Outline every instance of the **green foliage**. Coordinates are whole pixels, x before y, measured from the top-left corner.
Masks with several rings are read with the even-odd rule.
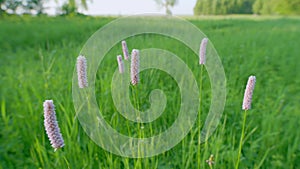
[[[252,6],[255,0],[198,0],[194,8],[194,14],[197,15],[203,15],[211,14],[215,15],[222,14],[248,14],[252,13]]]
[[[300,0],[198,0],[194,8],[194,14],[197,15],[206,15],[210,14],[214,15],[223,14],[249,14],[253,13],[258,14],[269,14],[292,15],[299,15],[300,13]]]
[[[66,15],[75,14],[76,14],[78,9],[77,10],[77,5],[76,7],[75,1],[69,2],[71,1],[68,2],[70,3],[67,3],[63,4],[61,8],[62,12],[62,14]],[[72,2],[73,2],[74,2],[73,4]]]
[[[196,3],[196,4],[194,8],[194,14],[197,15],[203,14],[207,14],[207,11],[210,9],[207,9],[211,6],[204,6],[208,4],[209,3],[205,2],[209,0],[198,0]],[[207,10],[204,10],[205,9]]]
[[[254,4],[253,5],[253,12],[256,14],[261,14],[261,8],[262,10],[264,3],[263,5],[264,1],[262,0],[256,0]]]
[[[30,13],[30,10],[36,10],[36,11],[38,15],[43,14],[44,10],[44,6],[42,5],[47,1],[45,0],[27,0],[27,5],[25,6],[28,13]]]
[[[300,13],[300,0],[271,0],[267,1],[257,0],[254,5],[253,8],[254,12],[257,14],[271,14],[288,15],[299,15]]]
[[[44,10],[43,4],[48,0],[0,0],[0,15],[4,13],[4,12],[9,13],[15,14],[18,9],[20,13],[31,14],[33,12],[37,14],[43,14]]]
[[[6,13],[10,13],[15,14],[18,9],[19,14],[20,13],[27,14],[32,14],[34,13],[39,15],[44,13],[44,6],[43,6],[45,2],[50,1],[48,0],[0,0],[0,15],[6,12]],[[61,7],[61,13],[64,15],[77,15],[78,13],[78,8],[81,7],[86,10],[88,9],[88,3],[87,5],[88,0],[67,0]]]
[[[3,3],[4,9],[7,11],[12,11],[10,12],[15,13],[18,7],[20,7],[22,4],[23,3],[19,0],[5,0]]]
[[[88,9],[87,2],[89,0],[79,0],[81,1],[75,0],[66,0],[68,1],[64,3],[61,8],[62,15],[81,15],[78,12],[78,8],[82,7],[82,8],[86,10]]]

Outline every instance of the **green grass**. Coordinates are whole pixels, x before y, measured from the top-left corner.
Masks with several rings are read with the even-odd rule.
[[[108,18],[76,17],[72,18],[7,17],[0,19],[0,112],[0,168],[133,168],[138,166],[142,168],[197,168],[197,129],[196,125],[182,142],[169,151],[154,157],[139,160],[123,158],[105,151],[90,140],[81,127],[76,115],[72,101],[72,77],[77,57],[83,45],[94,32],[115,18]],[[248,112],[245,133],[245,140],[241,155],[240,168],[300,168],[300,132],[296,129],[300,124],[300,70],[298,65],[300,61],[300,22],[299,18],[288,18],[283,17],[254,19],[245,17],[238,18],[219,18],[215,19],[189,18],[189,21],[201,29],[214,45],[220,56],[225,70],[227,81],[227,97],[225,110],[220,124],[215,132],[206,143],[201,145],[201,168],[210,168],[205,162],[213,153],[215,158],[214,168],[233,168],[236,162],[241,131],[243,113],[241,109],[243,95],[248,76],[254,74],[257,78],[257,84],[254,93],[253,108]],[[174,80],[162,72],[153,70],[141,74],[142,84],[139,88],[139,108],[146,109],[149,105],[147,97],[149,89],[162,88],[167,96],[167,109],[159,119],[153,122],[151,127],[155,134],[169,127],[176,118],[176,112],[171,117],[168,112],[173,112],[178,109],[177,89]],[[134,129],[128,132],[124,127],[127,120],[117,113],[112,101],[109,80],[117,67],[115,56],[120,53],[119,46],[115,46],[108,54],[103,63],[102,69],[98,70],[96,88],[97,100],[100,108],[107,113],[104,117],[120,133],[135,135]],[[198,57],[177,41],[162,37],[158,37],[150,36],[139,36],[128,39],[129,49],[136,48],[140,49],[154,47],[159,47],[180,55],[193,71],[196,77],[200,72],[197,59],[193,60],[186,58],[188,54]],[[43,121],[43,111],[42,102],[47,99],[53,99],[56,106],[57,117],[66,144],[63,149],[53,152],[44,130]],[[207,72],[203,71],[204,100],[203,112],[208,110],[210,102],[210,87]],[[144,130],[147,136],[150,127],[146,125]],[[148,80],[149,75],[154,78]]]

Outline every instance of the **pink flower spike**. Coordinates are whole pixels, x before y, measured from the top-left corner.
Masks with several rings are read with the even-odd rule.
[[[208,38],[204,38],[201,42],[199,54],[199,63],[200,65],[204,65],[206,61],[206,51],[208,40]]]
[[[122,48],[125,61],[126,60],[130,59],[129,58],[129,54],[127,46],[126,41],[122,41]]]
[[[119,71],[121,74],[124,73],[124,64],[122,58],[122,56],[120,55],[118,55],[117,58]]]
[[[88,86],[87,75],[87,61],[85,57],[81,55],[79,57],[78,55],[77,62],[77,70],[78,82],[79,88],[84,88]]]
[[[256,77],[254,76],[250,76],[248,80],[244,95],[243,103],[242,108],[243,110],[247,110],[251,109],[251,107],[252,97],[256,81]]]
[[[64,145],[64,141],[56,118],[55,107],[52,100],[45,100],[44,104],[43,102],[44,112],[44,123],[45,129],[51,144],[55,152],[58,148],[62,148]]]
[[[133,49],[131,56],[131,81],[132,85],[137,85],[139,81],[139,50]]]

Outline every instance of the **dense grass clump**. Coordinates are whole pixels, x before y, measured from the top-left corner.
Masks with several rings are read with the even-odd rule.
[[[76,59],[82,47],[88,38],[98,29],[116,18],[100,17],[96,18],[90,17],[8,17],[0,19],[0,107],[0,168],[133,168],[137,166],[144,168],[196,168],[198,159],[197,152],[197,130],[196,125],[182,142],[169,151],[154,157],[139,160],[123,158],[105,151],[90,140],[81,127],[76,116],[72,101],[72,77],[76,64]],[[247,79],[249,75],[254,75],[258,78],[253,98],[252,109],[247,112],[247,125],[245,129],[245,140],[241,154],[240,168],[300,168],[300,133],[296,130],[300,123],[300,72],[299,68],[300,18],[254,18],[250,17],[238,18],[228,18],[204,19],[190,18],[189,21],[202,30],[214,45],[219,54],[225,69],[227,81],[227,98],[225,110],[220,124],[216,131],[208,141],[201,145],[201,154],[200,159],[202,168],[209,168],[205,161],[209,159],[211,154],[215,154],[213,168],[233,168],[237,159],[239,142],[242,124],[242,100]],[[148,104],[149,91],[160,87],[166,94],[168,107],[160,118],[151,124],[152,133],[156,134],[168,128],[176,118],[180,102],[178,98],[179,90],[174,80],[162,71],[152,70],[140,73],[141,84],[138,103],[141,109],[147,109]],[[104,117],[115,129],[124,134],[134,134],[135,130],[129,131],[122,126],[127,120],[116,111],[111,97],[109,81],[117,68],[116,55],[122,54],[121,43],[110,50],[97,73],[96,93],[99,108],[105,112]],[[168,50],[180,56],[191,69],[197,78],[200,74],[197,55],[178,41],[167,37],[150,35],[137,36],[127,39],[127,44],[130,51],[134,48],[141,49],[154,47]],[[64,148],[54,152],[47,138],[43,124],[43,101],[53,99],[55,103],[58,122],[65,142]],[[208,112],[210,101],[210,84],[207,72],[203,71],[203,98],[203,112]],[[150,127],[145,125],[146,136]]]

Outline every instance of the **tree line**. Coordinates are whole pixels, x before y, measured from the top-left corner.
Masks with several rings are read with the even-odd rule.
[[[0,14],[7,13],[16,13],[17,10],[22,10],[23,13],[32,13],[30,12],[42,13],[44,9],[43,6],[43,1],[41,0],[0,0]]]
[[[194,14],[197,15],[215,15],[236,14],[253,14],[282,15],[299,15],[300,13],[300,0],[197,0],[196,4],[194,8]]]
[[[51,0],[0,0],[0,15],[7,14],[14,14],[18,13],[25,14],[35,14],[39,15],[44,14],[46,9],[45,4],[46,3],[50,1]],[[87,2],[90,0],[65,0],[62,5],[58,8],[60,14],[78,14],[78,8],[82,8],[86,10],[87,10]],[[56,3],[58,3],[58,0],[55,0]]]

